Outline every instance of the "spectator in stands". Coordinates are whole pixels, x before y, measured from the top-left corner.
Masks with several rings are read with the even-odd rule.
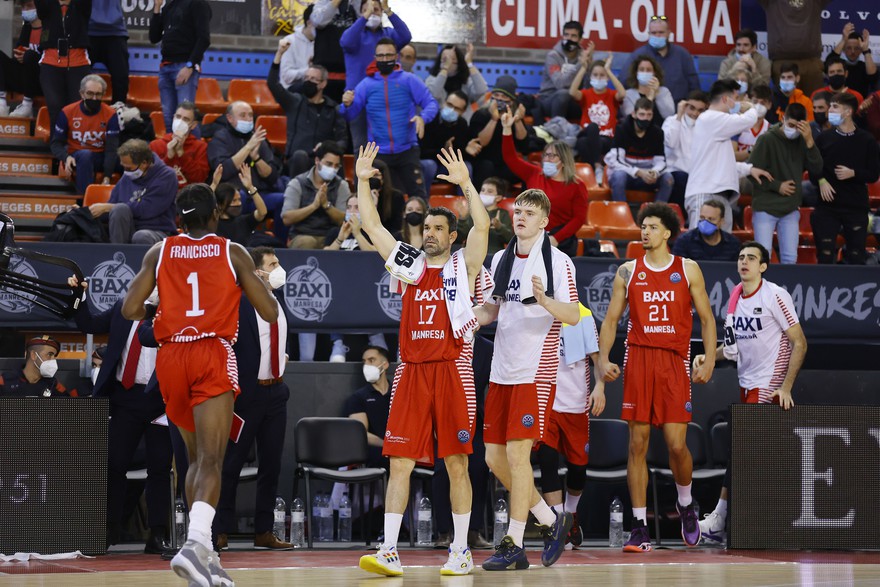
[[[179,105],[175,113],[170,131],[163,136],[152,141],[150,147],[166,165],[173,169],[177,175],[179,189],[191,183],[202,183],[206,181],[209,173],[209,165],[207,153],[207,142],[200,138],[195,137],[192,132],[197,125],[195,105],[189,101],[183,101]]]
[[[555,141],[547,145],[542,153],[542,166],[525,161],[516,153],[513,137],[513,127],[516,117],[508,111],[502,115],[501,120],[503,131],[503,153],[504,161],[511,171],[521,178],[527,189],[538,189],[543,191],[549,199],[551,206],[548,223],[546,229],[551,244],[570,256],[575,256],[577,249],[577,232],[586,221],[586,217],[589,199],[586,185],[577,175],[572,149],[563,141]]]
[[[652,119],[654,125],[660,128],[664,119],[675,114],[675,102],[669,89],[664,86],[664,72],[659,63],[649,56],[640,56],[632,60],[628,70],[627,87],[624,100],[621,107],[620,116],[625,117],[634,113],[636,109],[636,104],[641,98],[645,98],[651,102],[654,115]],[[684,94],[681,99],[685,98],[688,94]]]
[[[466,96],[468,104],[481,102],[489,90],[488,85],[477,67],[473,63],[474,44],[468,43],[466,52],[456,45],[446,45],[438,54],[425,82],[432,95],[438,104],[444,104],[448,96],[456,91],[460,91]],[[460,115],[466,122],[471,119],[473,111],[468,108]]]
[[[357,86],[355,90],[346,91],[340,111],[352,126],[362,111],[369,122],[368,141],[377,143],[379,150],[378,158],[384,161],[390,169],[396,185],[402,187],[409,196],[426,196],[426,188],[422,173],[418,142],[423,136],[425,124],[432,121],[438,112],[438,106],[423,82],[413,74],[401,71],[396,62],[397,51],[394,39],[386,37],[379,40],[375,47],[375,60],[367,70],[367,76]],[[352,147],[356,149],[364,143],[355,142]]]
[[[413,69],[416,63],[417,57],[417,52],[415,47],[410,43],[402,47],[399,52],[399,62],[402,70],[409,73],[414,73]]]
[[[295,249],[323,249],[326,235],[333,226],[340,226],[345,218],[346,203],[350,194],[349,184],[337,174],[342,165],[343,151],[339,145],[331,141],[324,141],[315,150],[314,165],[311,169],[291,179],[285,192],[281,218],[285,226],[291,227],[293,233],[288,246]]]
[[[826,91],[820,91],[813,94],[812,100],[814,119],[810,124],[812,130],[814,141],[822,131],[832,128],[831,124],[828,121],[828,113],[829,103],[833,94]],[[861,105],[859,111],[862,111]]]
[[[878,142],[880,142],[880,91],[876,91],[867,96],[860,106],[857,112],[857,116],[862,125],[871,133]]]
[[[673,246],[673,255],[689,258],[698,261],[733,261],[737,259],[740,247],[740,242],[736,237],[720,228],[725,214],[725,206],[719,199],[709,199],[701,206],[697,225],[690,230],[681,234],[676,240]]]
[[[864,100],[863,94],[848,86],[848,71],[846,70],[844,61],[840,57],[829,56],[825,62],[825,71],[828,85],[813,92],[811,98],[820,92],[827,92],[831,94],[842,93],[849,93],[856,97],[859,104]]]
[[[394,52],[394,58],[389,60],[396,63],[398,50],[411,41],[412,35],[404,22],[388,6],[387,0],[361,0],[360,17],[341,36],[340,43],[345,54],[346,90],[354,91],[363,79],[373,76],[370,70],[378,42],[390,39]],[[367,113],[348,117],[352,139],[354,153],[367,142]],[[382,16],[384,11],[393,27],[382,27]]]
[[[33,98],[42,94],[40,83],[40,68],[39,61],[41,57],[40,42],[42,31],[42,22],[38,17],[34,0],[23,0],[21,13],[23,22],[17,46],[13,47],[12,58],[0,51],[0,116],[28,118],[33,116]],[[10,113],[6,94],[13,91],[23,94],[23,101]]]
[[[591,62],[589,53],[585,50],[581,56],[580,67],[569,88],[570,95],[577,101],[581,109],[580,124],[582,128],[577,138],[576,149],[579,161],[588,163],[593,166],[597,182],[601,184],[604,180],[602,162],[606,153],[610,150],[617,121],[618,107],[625,97],[626,90],[610,68],[614,56],[610,53],[605,61]],[[588,70],[590,72],[589,89],[579,89]],[[608,90],[609,79],[613,85],[614,92]]]
[[[240,166],[247,163],[252,169],[252,179],[254,187],[258,189],[272,217],[275,221],[274,228],[275,235],[281,243],[286,243],[288,229],[280,220],[285,197],[278,187],[281,165],[275,156],[273,148],[266,138],[266,130],[261,127],[254,127],[254,117],[252,107],[244,101],[235,101],[228,105],[226,112],[226,126],[217,131],[208,145],[208,160],[212,169],[216,169],[219,164],[224,168],[221,181],[230,182],[240,190],[244,187],[238,177]],[[255,205],[245,191],[243,198],[243,212],[253,211]]]
[[[546,119],[560,116],[570,119],[578,119],[582,116],[576,103],[571,99],[570,88],[586,53],[588,58],[592,55],[593,49],[592,43],[586,48],[581,46],[584,31],[581,22],[575,20],[564,23],[562,37],[546,55],[542,75],[542,79],[532,114],[539,125]]]
[[[370,188],[383,226],[393,234],[399,231],[401,227],[401,221],[406,203],[406,198],[402,191],[395,188],[388,166],[383,161],[375,159],[372,166],[380,171],[380,175],[370,178]]]
[[[444,147],[465,152],[470,156],[477,156],[482,148],[478,139],[471,139],[468,125],[464,118],[464,114],[469,111],[467,97],[462,90],[454,90],[443,101],[439,116],[425,126],[425,131],[419,142],[422,169],[426,184],[430,186],[437,176],[438,166],[437,156]],[[469,172],[472,173],[472,165],[466,161]]]
[[[834,264],[836,257],[836,238],[838,234],[843,234],[846,248],[844,258],[848,264],[863,265],[866,257],[867,219],[869,210],[867,184],[876,182],[880,176],[880,148],[870,133],[856,127],[852,118],[859,106],[855,97],[849,94],[836,94],[830,101],[828,119],[835,129],[823,131],[816,142],[822,158],[823,168],[820,175],[810,177],[818,184],[821,197],[811,217],[812,225],[819,263]]]
[[[341,226],[334,226],[329,229],[324,240],[324,250],[343,250],[347,251],[356,250],[364,250],[371,251],[376,250],[366,233],[362,230],[357,199],[357,194],[349,195],[346,205],[344,221]]]
[[[407,199],[399,228],[394,234],[396,240],[400,240],[420,250],[423,243],[423,224],[428,207],[424,198],[418,197],[411,197]]]
[[[287,117],[287,140],[285,151],[290,178],[307,171],[312,165],[312,152],[317,145],[326,140],[336,141],[344,150],[348,140],[348,133],[344,119],[338,111],[338,104],[330,98],[325,96],[324,91],[328,83],[328,72],[322,65],[307,67],[303,81],[293,90],[286,90],[279,81],[279,63],[283,62],[283,56],[290,52],[287,38],[281,40],[268,74],[267,83],[276,101],[284,111]]]
[[[368,383],[354,392],[346,401],[343,412],[344,416],[360,421],[367,430],[368,454],[367,466],[389,468],[388,458],[381,456],[391,399],[388,371],[390,364],[390,356],[387,349],[377,346],[368,346],[364,351],[362,356],[364,380]]]
[[[92,11],[89,23],[89,56],[93,63],[103,63],[111,78],[113,102],[126,104],[129,84],[129,69],[128,34],[121,2],[117,0],[92,0]]]
[[[512,221],[507,210],[500,208],[497,204],[507,195],[508,185],[502,178],[490,177],[483,181],[480,191],[480,197],[490,217],[490,224],[487,254],[491,255],[507,246],[513,235]],[[459,217],[457,243],[464,244],[468,234],[473,225],[473,221],[470,215],[469,207],[465,204],[465,208]]]
[[[748,71],[740,70],[735,73],[730,79],[736,80],[739,86],[739,90],[736,97],[737,101],[747,100],[749,95],[749,90],[752,86],[751,79],[751,75]]]
[[[771,61],[757,51],[758,47],[757,33],[750,29],[742,29],[735,34],[735,47],[721,63],[719,68],[718,79],[733,78],[738,71],[746,71],[750,74],[752,85],[769,84],[771,79]]]
[[[802,200],[801,184],[804,171],[809,171],[811,175],[818,176],[822,171],[822,158],[815,144],[810,126],[806,119],[806,110],[799,104],[790,104],[787,109],[782,123],[774,126],[757,140],[749,160],[753,165],[768,171],[774,179],[760,183],[754,182],[752,203],[753,213],[752,221],[755,240],[771,251],[775,230],[779,246],[779,259],[782,264],[796,264],[800,227],[800,208]]]
[[[822,85],[823,68],[820,56],[822,52],[821,14],[831,0],[802,0],[794,2],[790,0],[758,0],[766,14],[768,55],[772,63],[773,82],[778,84],[781,79],[781,67],[785,64],[794,63],[800,72],[802,79],[801,89],[808,95]],[[781,120],[784,106],[779,116]]]
[[[847,23],[844,27],[842,36],[840,40],[826,57],[826,66],[829,60],[839,58],[843,60],[847,75],[846,84],[866,98],[875,89],[879,78],[877,66],[873,58],[870,46],[870,32],[864,28],[860,36],[855,30],[855,26],[851,23]]]
[[[309,4],[302,15],[303,22],[295,27],[293,33],[283,38],[287,43],[280,60],[279,79],[284,88],[294,92],[301,91],[303,83],[312,64],[314,53],[315,28],[314,24],[310,19],[314,9],[314,4]]]
[[[667,118],[664,122],[662,128],[664,139],[664,149],[668,171],[672,176],[674,184],[671,192],[669,201],[683,207],[685,193],[692,159],[691,147],[693,131],[697,119],[707,109],[709,101],[707,95],[701,91],[695,91],[690,94],[687,100],[679,102],[676,116]]]
[[[166,129],[171,128],[174,114],[180,102],[186,101],[195,102],[202,61],[206,50],[210,45],[210,23],[212,16],[212,10],[207,0],[191,0],[184,2],[175,0],[163,2],[155,1],[153,15],[150,24],[149,39],[152,44],[161,43],[161,59],[158,83]]]
[[[668,114],[663,114],[664,118],[674,113],[675,108],[674,104],[686,98],[691,91],[700,89],[699,79],[692,55],[680,45],[674,44],[669,41],[670,27],[666,16],[651,16],[648,28],[648,43],[637,49],[631,54],[628,62],[623,64],[623,71],[629,70],[631,63],[645,56],[651,57],[655,66],[655,71],[662,69],[662,75],[658,76],[662,85],[669,89],[672,99]]]
[[[81,100],[65,106],[58,115],[54,126],[50,147],[52,154],[63,166],[63,175],[69,178],[75,173],[75,181],[77,192],[83,195],[89,184],[95,183],[95,177],[98,170],[104,170],[103,184],[108,184],[117,162],[117,154],[119,126],[116,110],[101,102],[106,86],[104,80],[96,75],[88,75],[81,80],[80,87]]]
[[[0,397],[78,397],[76,389],[67,390],[56,378],[58,367],[56,358],[60,351],[60,343],[54,338],[48,335],[40,335],[27,340],[25,351],[25,364],[19,370],[3,372],[0,376]]]
[[[648,98],[642,97],[636,101],[634,113],[626,117],[616,131],[610,151],[604,156],[608,179],[613,201],[626,201],[626,190],[637,190],[655,192],[655,201],[668,202],[674,182],[672,174],[668,170],[665,156],[663,131],[652,122],[655,115],[653,103]]]
[[[798,87],[801,83],[801,77],[799,73],[799,68],[796,63],[790,62],[780,65],[779,81],[777,86],[777,90],[774,95],[774,108],[777,120],[782,120],[786,108],[789,104],[798,103],[803,104],[807,112],[809,122],[813,120],[812,103],[808,95]]]
[[[127,243],[151,245],[176,232],[174,201],[177,193],[178,182],[176,173],[162,162],[151,150],[146,142],[135,139],[122,144],[118,149],[119,161],[124,171],[123,176],[112,189],[109,202],[92,204],[89,208],[95,219],[108,214],[110,242],[123,244]]]
[[[322,65],[328,70],[328,85],[325,89],[325,94],[339,103],[346,88],[346,66],[344,53],[341,44],[341,36],[355,21],[358,17],[358,12],[354,5],[361,0],[315,0],[311,20],[315,27],[315,54],[311,65]]]
[[[527,152],[529,132],[530,128],[523,120],[525,113],[525,107],[517,101],[517,80],[510,75],[498,76],[488,104],[474,113],[469,124],[472,136],[478,139],[482,148],[478,156],[474,157],[474,184],[479,185],[489,177],[499,177],[511,183],[518,183],[522,181],[505,165],[502,153],[502,129],[499,123],[501,114],[508,112],[515,113],[514,132],[514,144],[517,152]]]
[[[770,126],[766,116],[771,106],[772,93],[769,87],[765,85],[760,85],[753,88],[752,92],[748,95],[758,117],[754,126],[744,131],[733,140],[735,149],[735,159],[739,162],[747,160],[758,137],[765,133]]]
[[[220,214],[216,234],[246,247],[264,243],[254,241],[256,227],[264,220],[268,212],[266,205],[251,180],[251,168],[243,163],[239,172],[239,179],[246,193],[252,198],[255,208],[252,212],[242,213],[242,199],[241,194],[235,186],[229,183],[219,183],[222,175],[222,166],[218,166],[214,174],[214,183],[210,186],[215,193]]]
[[[92,4],[91,0],[35,0],[38,17],[42,24],[41,40],[40,47],[43,53],[40,63],[40,82],[45,98],[51,126],[55,125],[57,116],[63,107],[77,101],[82,79],[92,71],[88,53],[89,40],[88,25],[91,16]]]

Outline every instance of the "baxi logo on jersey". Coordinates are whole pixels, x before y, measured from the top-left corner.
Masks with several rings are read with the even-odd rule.
[[[304,321],[315,322],[321,321],[326,314],[332,301],[332,285],[327,275],[319,267],[316,257],[309,257],[304,265],[296,266],[288,272],[285,287],[285,302],[290,312],[297,318]]]
[[[102,312],[107,310],[126,294],[129,285],[135,275],[135,271],[127,264],[125,255],[121,252],[116,252],[111,260],[105,261],[97,265],[88,279],[88,298],[96,311]]]
[[[402,313],[402,297],[398,294],[391,291],[390,282],[391,276],[387,271],[383,271],[382,276],[376,284],[376,292],[378,304],[386,315],[391,319],[399,321]]]
[[[599,321],[604,321],[612,296],[613,284],[616,273],[618,269],[618,265],[609,265],[609,271],[596,274],[588,285],[584,288],[587,296],[587,305]],[[627,307],[621,317],[620,324],[627,324],[629,312]]]
[[[0,309],[10,313],[29,313],[33,310],[34,305],[32,300],[36,299],[35,295],[17,291],[13,292],[10,288],[0,286]],[[39,278],[33,266],[21,257],[13,256],[7,269],[11,272],[33,278]]]

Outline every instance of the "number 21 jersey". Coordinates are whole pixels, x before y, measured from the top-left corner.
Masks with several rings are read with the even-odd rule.
[[[671,262],[664,268],[654,269],[647,265],[644,257],[635,259],[634,268],[627,285],[627,299],[630,309],[630,318],[627,339],[629,345],[668,349],[685,358],[689,356],[690,342],[693,320],[691,305],[692,301],[687,278],[682,257],[673,256]]]

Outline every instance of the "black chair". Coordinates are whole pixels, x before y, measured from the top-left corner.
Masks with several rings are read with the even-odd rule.
[[[379,481],[384,496],[386,472],[384,468],[367,468],[363,466],[368,457],[366,429],[361,422],[348,418],[308,417],[298,420],[294,430],[297,466],[294,476],[291,502],[297,497],[299,479],[305,480],[305,504],[308,532],[308,547],[313,548],[312,534],[313,522],[311,514],[311,480],[316,479],[361,485],[361,502],[373,504],[375,482]],[[361,518],[361,527],[366,545],[370,545],[371,527],[368,532],[363,526],[366,510]],[[370,501],[365,501],[364,486],[370,483]],[[342,466],[356,467],[346,470],[337,470]]]
[[[713,466],[720,468],[725,468],[729,462],[730,450],[730,439],[729,424],[726,422],[718,422],[710,429],[710,438]]]
[[[629,437],[629,427],[625,421],[617,419],[590,419],[590,445],[589,462],[586,470],[587,480],[592,481],[617,483],[626,480],[627,472]]]

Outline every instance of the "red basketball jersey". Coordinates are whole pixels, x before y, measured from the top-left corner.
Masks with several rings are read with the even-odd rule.
[[[399,341],[401,360],[406,363],[420,363],[455,360],[459,357],[463,346],[463,340],[454,337],[448,312],[440,267],[435,268],[429,267],[418,285],[408,285],[403,296]]]
[[[160,304],[154,322],[154,332],[158,342],[190,342],[204,338],[217,337],[234,343],[238,332],[238,310],[241,294],[229,252],[230,240],[210,234],[198,239],[185,235],[168,237],[163,241],[157,271],[157,280]]]
[[[644,256],[635,260],[635,267],[627,285],[627,298],[630,310],[630,319],[626,344],[669,349],[683,357],[688,357],[693,321],[691,296],[682,258],[674,255],[669,265],[662,269],[653,269],[646,264]]]

